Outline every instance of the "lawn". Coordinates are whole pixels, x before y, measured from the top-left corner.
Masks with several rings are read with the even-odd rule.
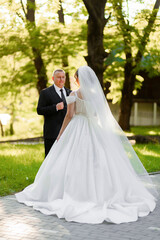
[[[36,174],[44,158],[44,151],[43,144],[32,145],[28,145],[0,144],[0,196],[11,194],[20,191],[25,187],[33,182]],[[147,171],[150,172],[160,171],[160,144],[137,144],[133,146],[135,150],[140,158]]]
[[[0,196],[1,196],[14,193],[21,190],[28,185],[32,183],[37,172],[44,158],[44,151],[43,146],[42,144],[32,145],[22,145],[4,144],[0,144]]]
[[[130,132],[126,132],[126,133],[128,136],[137,135],[160,135],[160,126],[139,126],[135,127],[131,127],[131,131]]]
[[[148,172],[155,172],[160,171],[160,144],[154,144],[151,143],[147,144],[135,144],[133,147],[141,161],[144,166]]]

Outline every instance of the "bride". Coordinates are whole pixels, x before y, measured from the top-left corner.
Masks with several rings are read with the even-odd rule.
[[[30,206],[46,215],[51,215],[55,214],[60,218],[64,218],[68,221],[76,221],[74,222],[97,224],[105,221],[118,224],[126,222],[131,222],[135,221],[140,217],[146,216],[155,209],[158,194],[149,176],[132,147],[127,138],[112,115],[98,80],[93,70],[87,66],[83,66],[78,69],[75,75],[76,80],[80,87],[77,91],[72,92],[67,98],[68,110],[58,137],[41,166],[36,176],[34,183],[25,188],[22,192],[16,194],[16,197],[19,202]]]

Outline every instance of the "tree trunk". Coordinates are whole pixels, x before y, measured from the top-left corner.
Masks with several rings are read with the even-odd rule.
[[[14,135],[14,130],[13,123],[10,123],[10,136]]]
[[[34,56],[34,63],[38,77],[37,85],[36,86],[39,93],[41,92],[41,90],[47,87],[47,83],[48,79],[47,80],[46,70],[41,54],[38,48],[32,47],[32,51]]]
[[[89,14],[89,17],[87,22],[88,26],[87,41],[88,50],[88,54],[85,58],[88,64],[95,72],[99,80],[102,87],[103,88],[104,87],[103,82],[103,73],[105,69],[104,66],[104,59],[109,55],[104,51],[103,40],[103,34],[104,28],[108,20],[109,19],[105,19],[104,13],[107,0],[100,0],[102,1],[96,0],[83,0]]]
[[[64,14],[62,5],[62,1],[60,0],[59,1],[60,9],[58,11],[59,22],[63,24],[64,25],[65,25]],[[62,65],[64,69],[65,70],[69,65],[68,60],[68,56],[66,56],[66,54],[62,49]],[[67,69],[66,74],[66,79],[65,86],[68,88],[70,88],[70,86],[69,73]]]
[[[120,108],[120,112],[119,123],[123,130],[130,130],[130,118],[133,99],[133,93],[136,77],[136,69],[139,64],[140,64],[143,54],[144,54],[147,43],[148,43],[150,34],[153,29],[154,22],[155,22],[159,7],[160,7],[160,0],[156,0],[155,4],[149,19],[147,25],[144,29],[142,38],[140,40],[140,46],[137,52],[135,59],[133,58],[132,53],[131,43],[132,39],[131,32],[132,34],[131,29],[128,22],[125,21],[122,9],[122,1],[119,2],[119,4],[115,1],[113,1],[113,6],[117,13],[117,22],[118,22],[122,32],[124,44],[124,49],[126,57],[126,62],[124,70],[124,75],[125,77],[122,92],[122,96]]]
[[[100,82],[102,87],[103,87],[103,75],[104,69],[103,65],[104,59],[103,38],[103,28],[102,24],[100,27],[95,21],[93,21],[91,17],[89,17],[88,22],[88,33],[87,38],[88,54],[85,58],[88,64],[95,72]]]
[[[32,50],[34,58],[34,60],[33,58],[34,63],[38,78],[37,85],[37,89],[40,94],[41,90],[47,87],[48,78],[47,77],[46,70],[44,62],[42,58],[41,50],[34,46],[34,48],[32,45]],[[35,10],[36,6],[35,4],[35,0],[27,0],[27,8],[26,19],[29,21],[30,25],[28,25],[28,30],[30,35],[31,41],[32,43],[32,40],[35,41],[32,36],[32,31],[35,31],[36,27],[35,20]],[[37,40],[38,42],[38,39]]]
[[[68,61],[68,57],[63,55],[62,58],[62,65],[65,71],[65,68],[69,66]],[[65,87],[69,89],[70,89],[70,81],[69,74],[68,70],[66,71],[65,72],[66,78]]]
[[[4,132],[3,127],[1,120],[0,121],[1,134],[2,138],[4,136]]]
[[[10,113],[11,117],[10,122],[10,126],[9,133],[11,136],[14,135],[15,131],[14,130],[14,126],[15,116],[15,112],[16,108],[15,110],[15,105],[17,97],[17,93],[15,92],[13,96],[13,99],[10,105],[11,105],[11,112]]]
[[[125,77],[122,92],[122,97],[120,107],[119,123],[122,129],[125,130],[130,130],[130,118],[132,105],[133,97],[133,93],[135,81],[135,75],[132,74],[132,68],[131,64],[127,62],[125,67],[125,71],[124,73]]]

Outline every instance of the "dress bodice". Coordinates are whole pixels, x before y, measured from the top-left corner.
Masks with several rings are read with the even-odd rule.
[[[89,108],[91,112],[91,110],[89,106],[89,104],[88,102],[78,97],[77,93],[78,92],[74,91],[74,96],[72,95],[73,96],[69,96],[66,98],[67,104],[69,104],[75,102],[75,115],[82,115],[87,117],[88,119],[88,110],[87,112],[88,106]]]
[[[76,115],[81,114],[87,116],[86,105],[85,101],[82,99],[81,99],[77,96],[77,92],[76,95],[76,99],[75,103],[76,101],[75,109],[75,113]]]

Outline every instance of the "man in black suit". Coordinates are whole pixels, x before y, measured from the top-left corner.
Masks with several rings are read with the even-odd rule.
[[[58,135],[64,119],[67,110],[67,106],[65,98],[67,96],[70,94],[71,90],[68,89],[64,87],[65,81],[65,73],[62,69],[58,69],[54,71],[52,78],[53,81],[54,79],[54,84],[51,86],[41,91],[38,103],[37,109],[37,113],[44,116],[44,125],[43,132],[44,138],[45,152],[45,156],[47,155],[49,151],[56,139]]]

